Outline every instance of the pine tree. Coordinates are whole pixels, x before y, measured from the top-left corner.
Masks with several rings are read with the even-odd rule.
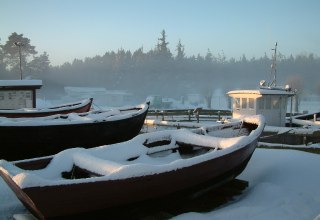
[[[158,39],[157,49],[156,50],[158,55],[159,55],[163,58],[167,58],[167,59],[171,58],[172,55],[170,51],[167,46],[168,46],[169,42],[166,41],[166,37],[165,30],[162,30],[161,34],[161,38]]]
[[[38,53],[37,52],[34,45],[33,47],[30,43],[30,39],[23,37],[23,34],[18,34],[15,32],[9,36],[8,40],[5,45],[1,46],[3,51],[4,57],[4,62],[6,66],[6,68],[10,69],[14,69],[18,68],[20,60],[19,53],[19,49],[18,44],[21,45],[21,54],[22,66],[25,68],[27,64],[27,58]]]
[[[176,60],[180,61],[184,59],[185,58],[184,47],[181,43],[181,40],[179,40],[176,51],[177,51]]]

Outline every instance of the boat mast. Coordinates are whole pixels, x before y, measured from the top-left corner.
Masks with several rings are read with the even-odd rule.
[[[274,53],[272,59],[273,59],[271,67],[271,77],[273,74],[273,80],[269,85],[269,87],[273,87],[272,86],[276,87],[276,60],[277,54],[276,56],[277,50],[277,41],[275,44],[275,48],[271,49],[272,51],[273,49]]]

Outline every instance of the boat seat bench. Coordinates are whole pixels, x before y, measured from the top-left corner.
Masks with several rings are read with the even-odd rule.
[[[87,154],[84,153],[74,154],[73,158],[75,166],[93,173],[101,175],[108,175],[120,169],[120,168],[124,165],[113,161],[103,159]]]

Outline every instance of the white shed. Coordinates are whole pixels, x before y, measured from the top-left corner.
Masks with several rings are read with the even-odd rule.
[[[42,80],[0,80],[0,109],[8,109],[31,108],[35,108],[36,106],[36,90],[41,88],[42,86]]]
[[[233,112],[233,117],[236,118],[247,115],[253,115],[260,114],[264,115],[267,124],[271,126],[285,126],[287,109],[287,104],[288,98],[296,94],[289,88],[285,89],[280,87],[262,87],[256,90],[239,90],[231,91],[226,94],[233,98],[233,104],[232,108]]]

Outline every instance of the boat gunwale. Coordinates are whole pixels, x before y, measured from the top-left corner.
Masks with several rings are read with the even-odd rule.
[[[95,110],[87,112],[75,113],[73,112],[65,114],[58,114],[40,117],[32,118],[7,118],[8,122],[1,123],[1,116],[0,119],[0,128],[19,127],[19,128],[32,127],[44,127],[51,126],[49,127],[60,126],[66,126],[86,124],[104,123],[105,122],[118,121],[127,119],[144,114],[148,110],[149,104],[146,103],[141,105],[132,107],[124,108],[117,108],[120,112],[119,114],[111,115],[97,119],[91,118],[93,119],[87,120],[83,119],[79,120],[68,120],[69,115],[74,114],[80,117],[84,117],[97,114],[101,114],[106,113],[113,110]],[[130,113],[121,113],[127,111]],[[54,121],[58,119],[61,121]],[[33,123],[27,123],[31,121]],[[134,111],[136,112],[129,112]]]

